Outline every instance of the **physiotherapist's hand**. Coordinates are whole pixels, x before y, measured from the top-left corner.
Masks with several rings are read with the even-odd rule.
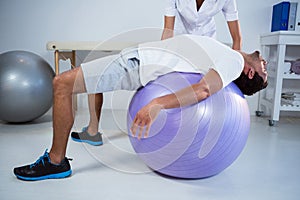
[[[150,128],[153,122],[154,122],[162,108],[163,107],[153,101],[151,102],[139,110],[136,115],[133,121],[131,128],[132,135],[135,137],[137,136],[140,140],[142,137],[147,138],[149,133]]]

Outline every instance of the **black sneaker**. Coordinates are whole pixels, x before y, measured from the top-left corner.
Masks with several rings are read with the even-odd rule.
[[[71,166],[70,168],[69,160],[66,158],[63,159],[60,164],[53,164],[50,162],[50,158],[48,153],[47,150],[46,150],[43,156],[42,156],[34,163],[33,164],[14,168],[14,173],[18,179],[29,181],[35,181],[47,179],[53,179],[64,178],[70,176],[72,173]]]
[[[72,140],[76,141],[77,142],[84,142],[94,146],[98,146],[103,144],[102,137],[101,133],[97,132],[97,134],[92,136],[87,131],[87,127],[84,127],[82,130],[82,132],[72,132],[71,135]]]

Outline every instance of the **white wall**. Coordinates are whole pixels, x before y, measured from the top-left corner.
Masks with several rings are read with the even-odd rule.
[[[113,35],[136,28],[149,27],[154,27],[161,28],[163,25],[163,18],[164,0],[95,0],[4,0],[0,0],[0,53],[11,50],[25,50],[34,52],[42,56],[54,67],[54,63],[53,52],[46,51],[46,43],[53,40],[62,41],[91,41],[104,40],[109,38]],[[263,33],[269,32],[271,24],[272,5],[279,2],[278,0],[237,0],[243,39],[243,50],[247,51],[251,51],[255,49],[260,49],[259,40],[259,35]],[[225,22],[222,15],[220,14],[216,16],[218,39],[223,42],[230,43],[231,39]],[[129,100],[120,100],[123,93],[115,95],[118,97],[112,104],[114,108],[125,108]],[[247,98],[252,115],[257,106],[257,95]],[[105,107],[111,107],[111,100],[105,102]],[[62,66],[66,68],[69,63],[62,63]],[[131,95],[126,93],[126,98]]]

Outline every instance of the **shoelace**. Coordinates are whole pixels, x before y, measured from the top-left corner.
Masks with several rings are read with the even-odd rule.
[[[44,158],[48,158],[48,160],[50,160],[49,155],[47,152],[48,150],[47,148],[44,154],[45,155],[40,156],[40,158],[34,163],[30,165],[30,168],[32,168],[39,164],[41,161],[42,163],[45,167]]]

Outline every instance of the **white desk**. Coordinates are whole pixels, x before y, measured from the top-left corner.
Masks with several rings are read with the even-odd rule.
[[[51,41],[47,43],[47,50],[54,50],[55,67],[55,71],[56,75],[59,74],[59,60],[61,59],[63,60],[70,59],[72,67],[76,67],[76,51],[103,51],[108,52],[115,51],[119,51],[127,47],[128,47],[136,45],[138,44],[134,42],[114,42],[108,41],[110,42],[92,41],[94,42],[90,41],[83,42],[85,41],[75,42],[65,42],[55,41]]]

